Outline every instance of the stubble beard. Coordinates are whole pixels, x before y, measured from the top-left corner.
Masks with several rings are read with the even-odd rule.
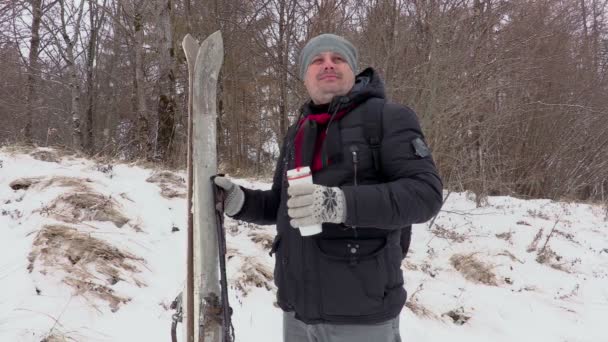
[[[330,103],[333,98],[337,96],[345,95],[347,93],[342,89],[341,85],[336,84],[328,87],[319,86],[317,90],[316,99],[315,103],[320,104],[325,104]]]

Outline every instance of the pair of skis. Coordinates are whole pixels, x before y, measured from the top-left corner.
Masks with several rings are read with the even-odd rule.
[[[175,329],[182,311],[185,315],[184,334],[186,342],[233,342],[234,334],[230,319],[231,311],[228,302],[225,263],[226,245],[223,227],[223,193],[212,184],[211,177],[217,174],[216,123],[217,114],[216,107],[217,79],[223,60],[223,44],[219,30],[200,43],[189,34],[184,37],[182,45],[187,60],[189,77],[188,110],[188,155],[187,159],[188,181],[187,210],[188,214],[187,271],[186,287],[172,325],[172,338],[177,341]],[[218,268],[222,275],[220,280],[218,273]]]

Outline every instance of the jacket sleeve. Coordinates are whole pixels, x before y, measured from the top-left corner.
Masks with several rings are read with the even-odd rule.
[[[284,170],[284,162],[286,146],[286,139],[285,139],[278,158],[273,179],[273,183],[270,190],[254,190],[241,187],[244,192],[245,198],[243,206],[239,212],[232,217],[235,219],[262,225],[276,224],[278,210],[280,203]]]
[[[387,229],[398,229],[412,224],[425,222],[438,213],[442,205],[442,183],[431,155],[420,157],[415,154],[415,149],[412,143],[416,138],[424,139],[417,117],[414,111],[407,107],[395,104],[386,103],[382,121],[383,129],[383,135],[380,153],[382,171],[385,183],[370,185],[348,186],[341,187],[344,192],[347,206],[347,216],[345,224],[349,226],[382,228]]]

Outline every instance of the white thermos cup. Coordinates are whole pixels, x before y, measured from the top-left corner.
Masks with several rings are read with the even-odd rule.
[[[289,185],[302,184],[312,184],[313,180],[311,171],[309,167],[298,167],[298,168],[287,171],[287,177]],[[309,236],[321,233],[322,231],[322,224],[314,224],[316,225],[304,226],[300,227],[300,232],[302,236]]]

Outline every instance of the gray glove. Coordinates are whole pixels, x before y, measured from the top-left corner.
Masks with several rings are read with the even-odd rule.
[[[341,223],[345,221],[346,217],[346,204],[343,191],[337,187],[329,187],[313,184],[298,184],[288,186],[288,193],[290,197],[287,203],[288,213],[292,219],[290,223],[295,228],[328,222],[335,223]]]
[[[229,216],[233,216],[237,214],[243,207],[245,198],[244,193],[240,187],[225,177],[218,176],[214,178],[214,183],[218,186],[225,190],[224,207],[224,213]]]

